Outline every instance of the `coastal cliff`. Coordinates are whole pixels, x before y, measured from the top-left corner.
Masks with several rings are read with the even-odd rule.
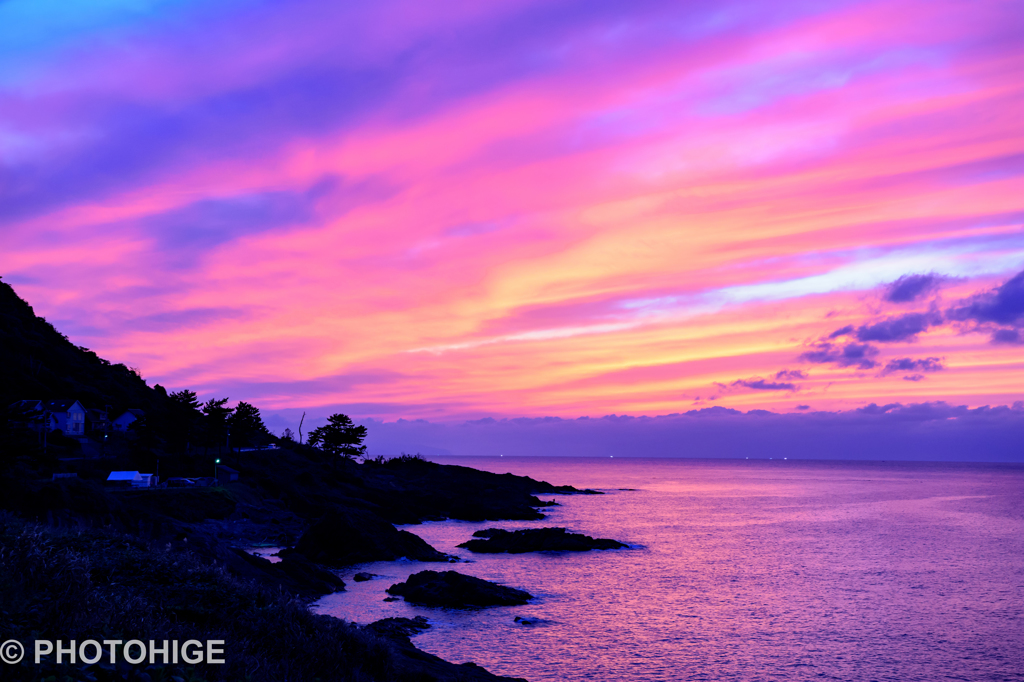
[[[29,664],[5,666],[4,680],[245,680],[273,682],[423,680],[449,681],[506,680],[472,664],[457,665],[415,649],[408,636],[415,631],[396,627],[362,627],[309,611],[307,603],[320,595],[346,589],[332,568],[363,561],[399,558],[448,560],[420,539],[393,526],[446,518],[469,520],[541,520],[544,505],[534,494],[577,491],[518,476],[497,475],[457,466],[441,466],[410,455],[357,462],[263,432],[264,448],[240,450],[213,444],[212,434],[184,437],[173,397],[158,385],[150,387],[135,370],[109,362],[71,342],[0,281],[0,344],[5,360],[0,379],[0,501],[0,630],[17,640],[168,639],[225,640],[227,662],[223,665]],[[34,426],[23,404],[72,397],[110,409],[133,408],[146,416],[128,432],[72,439]],[[228,466],[238,478],[206,487],[110,488],[105,481],[112,470],[158,471],[164,476],[207,476],[218,466]],[[296,548],[275,564],[246,552],[254,543]]]

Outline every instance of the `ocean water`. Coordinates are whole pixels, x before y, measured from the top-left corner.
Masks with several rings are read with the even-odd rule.
[[[382,576],[319,600],[316,610],[361,623],[389,616],[427,616],[433,628],[413,638],[418,647],[454,662],[474,661],[495,673],[523,677],[532,682],[586,680],[1024,680],[1024,466],[912,463],[736,460],[535,458],[434,458],[439,461],[606,491],[602,496],[552,496],[560,502],[543,521],[475,523],[445,521],[406,527],[438,549],[467,559],[466,563],[447,565],[392,562],[361,565],[342,576],[365,570]],[[401,602],[384,602],[386,587],[426,568],[461,572],[527,590],[537,598],[528,606],[466,611],[420,608]],[[630,543],[630,550],[512,555],[475,555],[455,547],[481,528],[557,527]],[[514,622],[516,615],[541,621],[529,627]]]

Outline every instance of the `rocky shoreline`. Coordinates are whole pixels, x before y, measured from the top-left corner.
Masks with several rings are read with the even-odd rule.
[[[103,487],[84,462],[77,478],[47,481],[22,468],[20,476],[0,476],[0,504],[57,544],[88,533],[97,547],[117,546],[125,536],[138,557],[134,562],[191,562],[223,575],[225,593],[255,590],[262,600],[297,598],[307,604],[323,595],[347,589],[335,569],[371,562],[404,558],[438,564],[454,560],[413,534],[394,525],[444,519],[483,521],[544,519],[543,509],[557,504],[554,500],[541,501],[535,494],[598,494],[508,474],[498,475],[459,466],[439,465],[416,458],[361,463],[324,456],[322,452],[295,445],[272,452],[246,453],[246,460],[230,462],[243,474],[242,479],[217,488],[112,491]],[[380,641],[380,653],[367,655],[388,660],[387,673],[364,674],[375,665],[369,660],[356,666],[363,671],[351,679],[507,680],[474,665],[455,665],[416,649],[409,640],[425,623],[381,622],[362,627],[311,614],[313,627],[327,638]],[[527,592],[447,571],[420,571],[392,592],[411,602],[445,608],[479,608],[494,604],[524,604],[531,598]],[[158,623],[170,615],[160,604],[171,601],[188,585],[136,579],[134,592],[153,609],[145,621]],[[201,608],[188,626],[201,630],[232,631],[241,625]],[[285,548],[276,562],[245,552],[243,548],[266,542]],[[259,649],[235,654],[258,671],[286,663],[263,660]],[[39,633],[54,629],[34,613],[23,615],[22,624]],[[98,594],[105,593],[108,574],[91,579]],[[228,679],[226,670],[206,669],[204,679]],[[254,676],[253,680],[302,679],[278,673]],[[349,675],[314,673],[324,679],[350,679]],[[93,615],[84,611],[73,617],[88,621]],[[86,562],[101,563],[108,558],[94,557]],[[276,625],[260,623],[270,633]],[[173,616],[182,627],[182,612]]]

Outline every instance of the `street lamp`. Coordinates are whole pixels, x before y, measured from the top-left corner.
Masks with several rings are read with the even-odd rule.
[[[219,483],[217,475],[217,465],[219,465],[221,460],[217,457],[215,460],[214,476],[215,482]]]

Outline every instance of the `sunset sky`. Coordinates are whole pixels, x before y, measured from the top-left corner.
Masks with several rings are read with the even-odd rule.
[[[328,2],[324,1],[6,0],[0,11],[0,276],[73,342],[139,369],[150,384],[251,402],[272,413],[345,411],[359,418],[449,421],[490,417],[661,415],[715,406],[784,412],[853,410],[871,404],[1011,405],[1024,399],[1024,11],[1020,0],[831,2],[525,0]]]

